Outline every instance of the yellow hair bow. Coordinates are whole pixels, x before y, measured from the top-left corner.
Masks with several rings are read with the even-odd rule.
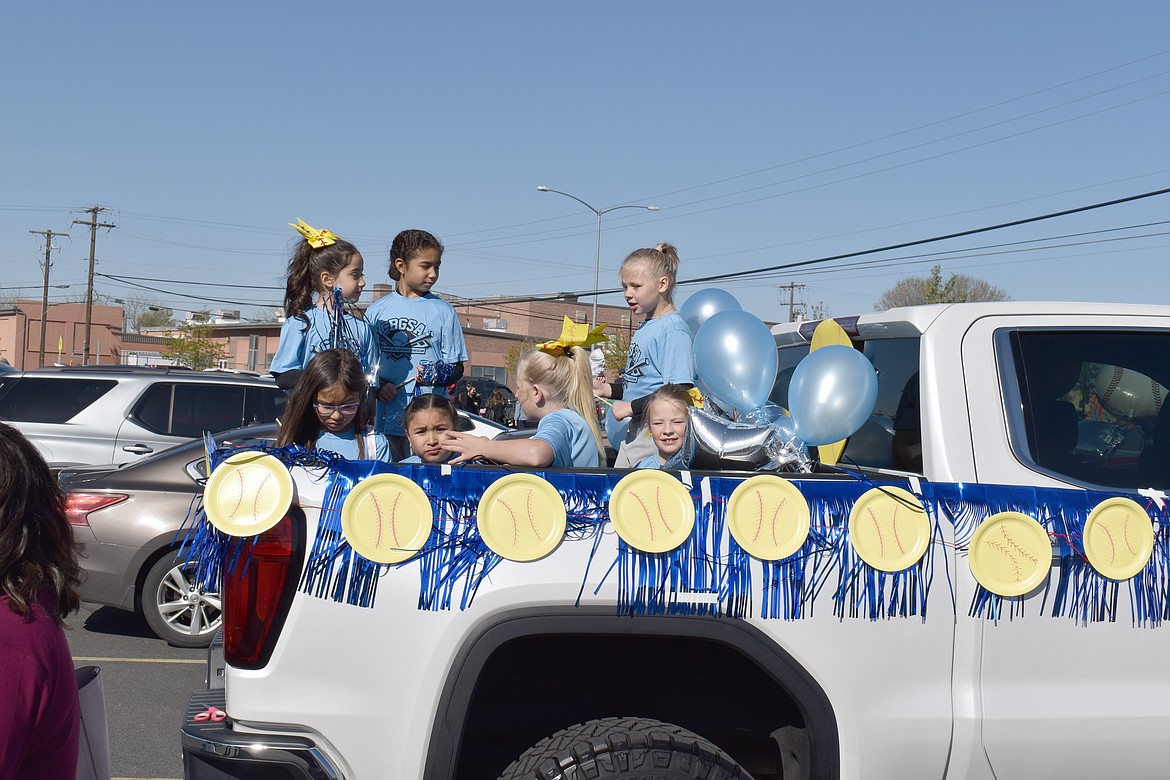
[[[692,406],[696,408],[703,409],[704,407],[704,401],[702,393],[697,387],[692,387],[688,389],[688,394],[691,398]]]
[[[340,239],[337,235],[326,229],[317,229],[313,228],[298,217],[297,224],[287,223],[301,234],[312,248],[316,249],[335,244]]]
[[[584,348],[608,340],[608,337],[601,332],[608,326],[604,324],[591,328],[586,324],[576,324],[565,315],[561,334],[557,339],[537,344],[536,349],[555,356],[567,354],[572,347],[577,346]]]

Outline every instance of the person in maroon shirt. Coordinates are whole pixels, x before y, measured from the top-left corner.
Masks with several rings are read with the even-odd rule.
[[[76,777],[80,723],[78,692],[72,660],[63,629],[63,619],[80,606],[78,591],[81,571],[75,555],[73,537],[64,513],[64,496],[48,466],[33,445],[13,427],[0,422],[0,780]]]

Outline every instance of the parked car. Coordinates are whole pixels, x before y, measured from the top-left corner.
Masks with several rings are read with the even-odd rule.
[[[141,613],[154,633],[174,646],[206,647],[221,625],[220,593],[199,589],[188,576],[193,567],[176,557],[181,541],[177,533],[194,506],[195,497],[207,475],[203,441],[199,439],[131,463],[84,466],[61,470],[59,480],[66,493],[66,511],[77,541],[83,545],[81,564],[87,575],[80,589],[83,600]],[[216,436],[216,442],[249,447],[276,439],[277,425],[269,424],[238,429]],[[461,429],[493,438],[509,430],[485,419],[461,413]]]
[[[251,424],[275,422],[283,411],[286,396],[271,379],[231,374],[202,372],[179,368],[152,368],[116,365],[76,367],[49,367],[11,375],[0,375],[0,417],[23,432],[54,468],[82,464],[128,463],[212,432],[224,431]]]

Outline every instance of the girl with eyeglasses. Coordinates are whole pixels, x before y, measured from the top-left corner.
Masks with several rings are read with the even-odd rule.
[[[296,444],[312,449],[326,450],[352,460],[392,460],[389,442],[383,434],[374,431],[370,425],[372,410],[367,391],[368,384],[359,359],[345,348],[320,351],[310,360],[292,391],[285,410],[286,418],[282,423],[276,446]]]

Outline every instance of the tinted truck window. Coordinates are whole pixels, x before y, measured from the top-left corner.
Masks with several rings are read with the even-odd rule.
[[[113,380],[42,378],[26,376],[13,383],[0,399],[0,418],[17,422],[66,423],[118,384]]]
[[[1015,417],[1012,446],[1018,457],[1041,468],[1084,483],[1109,487],[1136,488],[1170,486],[1170,405],[1165,400],[1170,382],[1170,334],[1150,331],[1038,331],[1019,330],[1000,335],[999,341],[1011,354],[1015,387],[1005,387],[1009,414]],[[1019,403],[1012,403],[1012,394],[1019,394]]]

